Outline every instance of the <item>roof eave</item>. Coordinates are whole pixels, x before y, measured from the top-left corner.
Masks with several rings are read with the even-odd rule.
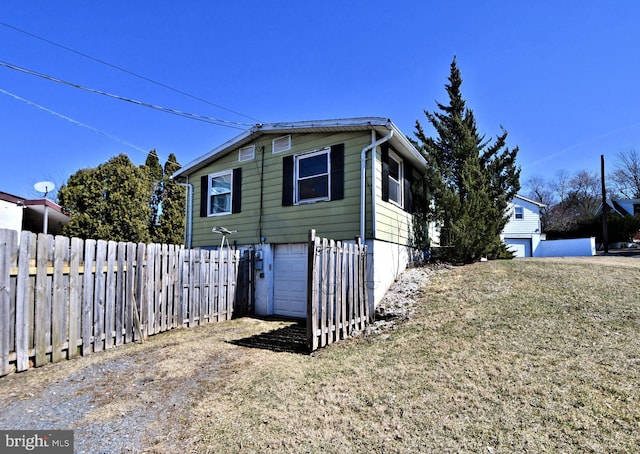
[[[374,129],[380,133],[384,133],[379,129],[384,129],[387,133],[392,130],[394,131],[393,143],[407,151],[414,161],[426,168],[426,160],[406,137],[400,131],[390,119],[382,117],[363,117],[355,118],[274,123],[266,124],[258,124],[187,164],[171,176],[175,179],[183,179],[190,174],[206,165],[217,157],[221,156],[230,150],[241,146],[264,134],[279,133],[286,134],[299,132],[357,131]]]

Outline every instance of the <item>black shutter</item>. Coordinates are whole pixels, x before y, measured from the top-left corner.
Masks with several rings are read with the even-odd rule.
[[[331,147],[330,157],[331,165],[331,200],[340,200],[344,198],[344,144],[339,144]]]
[[[200,206],[200,217],[208,217],[207,209],[208,205],[209,181],[209,175],[205,175],[201,177],[201,183]]]
[[[414,180],[413,175],[413,167],[407,160],[403,160],[404,168],[404,179],[403,183],[404,199],[404,210],[408,212],[412,212],[413,208],[413,196],[412,185]]]
[[[282,194],[282,206],[289,206],[293,205],[294,187],[293,174],[294,176],[294,160],[293,155],[283,157],[283,171]]]
[[[232,213],[241,213],[241,199],[242,177],[242,168],[233,168],[232,189]]]
[[[389,154],[387,146],[383,146],[381,150],[382,174],[382,201],[389,201]]]

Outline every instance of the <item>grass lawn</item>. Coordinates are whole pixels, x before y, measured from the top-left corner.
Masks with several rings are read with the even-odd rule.
[[[640,452],[640,259],[595,257],[588,259],[531,259],[482,263],[440,271],[426,280],[415,295],[415,316],[395,329],[335,344],[312,355],[248,347],[246,341],[263,332],[283,333],[293,324],[247,318],[175,331],[152,337],[142,344],[132,344],[0,379],[0,428],[73,428],[78,452],[212,452],[373,453],[456,452],[490,453],[513,452]]]
[[[392,333],[348,341],[328,348],[314,357],[264,351],[252,356],[228,382],[211,382],[211,389],[191,411],[191,432],[199,451],[364,452],[640,452],[640,268],[634,259],[594,260],[520,260],[491,262],[456,268],[430,278],[417,298],[417,315]]]

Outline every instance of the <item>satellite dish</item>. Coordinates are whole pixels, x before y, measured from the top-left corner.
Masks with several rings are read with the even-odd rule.
[[[55,189],[55,185],[53,182],[47,181],[42,181],[35,184],[34,185],[34,189],[39,192],[44,194],[45,199],[48,193],[48,192],[52,191]]]

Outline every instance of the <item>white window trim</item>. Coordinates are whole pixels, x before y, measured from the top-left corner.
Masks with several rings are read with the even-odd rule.
[[[520,221],[520,220],[524,220],[524,207],[520,206],[514,206],[514,219]],[[518,210],[522,211],[521,212],[521,217],[518,217]]]
[[[241,162],[253,160],[255,157],[255,145],[251,145],[249,146],[241,147],[239,150],[238,161]],[[249,157],[244,157],[243,159],[243,152],[246,152],[249,151]]]
[[[331,200],[331,147],[325,147],[325,148],[296,155],[294,155],[294,204],[299,205]],[[298,184],[299,180],[298,175],[298,167],[299,160],[315,156],[319,155],[327,155],[327,196],[301,200],[299,198]],[[317,174],[316,177],[325,174]]]
[[[404,186],[403,188],[404,180],[404,163],[401,157],[391,150],[389,150],[389,159],[391,159],[398,163],[399,174],[398,176],[400,181],[396,181],[390,174],[388,175],[389,183],[389,188],[392,182],[397,183],[398,187],[398,193],[399,201],[395,200],[391,198],[391,192],[389,189],[389,202],[401,208],[405,207],[404,206]]]
[[[233,170],[227,170],[208,175],[208,188],[209,194],[207,194],[207,216],[209,217],[222,216],[232,214],[233,208]],[[218,213],[212,213],[211,198],[212,179],[219,176],[223,176],[224,175],[230,175],[231,182],[229,194],[230,195],[229,206],[229,211],[222,212]]]
[[[290,150],[292,146],[291,143],[291,135],[284,135],[286,136],[281,136],[273,139],[272,142],[272,154],[275,154]],[[276,152],[276,141],[282,140],[283,139],[287,139],[288,142],[285,148],[279,149]]]

